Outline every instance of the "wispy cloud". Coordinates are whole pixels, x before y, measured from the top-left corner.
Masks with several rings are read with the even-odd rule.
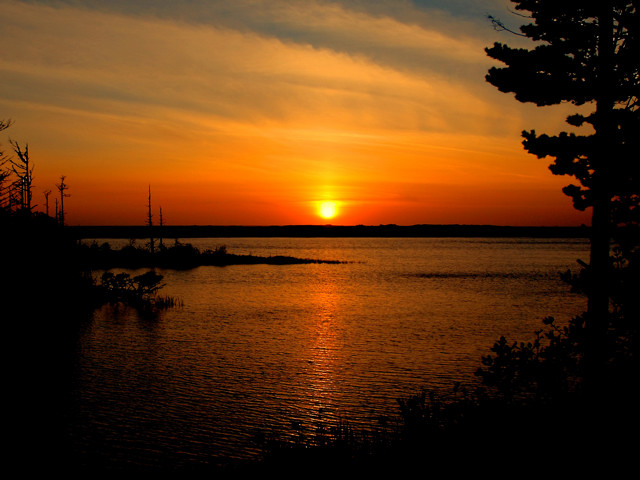
[[[307,35],[296,42],[263,32],[201,23],[197,25],[150,16],[142,17],[67,7],[51,7],[5,2],[3,33],[13,46],[2,54],[1,64],[4,74],[13,75],[8,94],[42,103],[54,102],[85,108],[116,109],[120,106],[142,108],[146,105],[157,105],[247,120],[258,118],[286,119],[311,113],[337,112],[333,117],[353,116],[362,109],[361,121],[367,128],[373,117],[401,128],[442,128],[454,122],[459,129],[461,113],[472,116],[480,109],[488,110],[486,100],[461,87],[465,83],[481,83],[481,77],[471,80],[465,75],[455,76],[453,72],[471,68],[478,74],[484,71],[486,61],[479,45],[470,39],[451,38],[440,32],[402,23],[388,17],[379,18],[345,10],[339,5],[324,5],[313,2],[277,2],[263,2],[269,9],[255,8],[262,17],[277,18],[282,29],[295,25]],[[390,118],[381,112],[399,112],[403,118]],[[239,2],[239,10],[245,14],[246,2]]]

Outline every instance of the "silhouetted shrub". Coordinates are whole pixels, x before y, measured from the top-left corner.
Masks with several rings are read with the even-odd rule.
[[[554,317],[547,317],[542,321],[548,330],[537,330],[533,341],[525,342],[509,342],[502,336],[491,348],[492,354],[481,357],[483,366],[476,371],[476,375],[481,378],[483,384],[498,393],[506,401],[544,400],[576,391],[582,380],[582,369],[584,330],[584,320],[582,316],[577,316],[564,327],[556,326]]]
[[[155,294],[165,285],[160,283],[164,277],[153,271],[149,271],[143,274],[131,278],[130,274],[124,272],[115,274],[112,272],[107,272],[103,273],[97,286],[103,294],[105,301],[112,304],[121,303],[137,307],[145,307],[166,308],[180,304],[179,300],[166,296],[160,297]]]

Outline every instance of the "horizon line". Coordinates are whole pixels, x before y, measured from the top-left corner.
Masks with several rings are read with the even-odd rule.
[[[153,224],[151,228],[254,228],[302,228],[306,227],[313,228],[357,228],[361,227],[370,228],[391,227],[402,228],[425,227],[480,227],[503,228],[592,228],[587,224],[573,225],[521,225],[480,223],[476,224],[454,223],[430,223],[408,224],[396,224],[392,223],[384,224],[289,224],[185,224],[179,224],[163,225]],[[150,228],[150,225],[140,224],[68,224],[66,227],[77,228]]]

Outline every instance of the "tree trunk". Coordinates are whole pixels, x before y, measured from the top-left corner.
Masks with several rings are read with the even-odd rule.
[[[588,373],[599,377],[606,353],[606,336],[609,319],[610,278],[611,280],[610,264],[611,214],[610,160],[615,154],[615,125],[612,117],[614,106],[613,93],[615,86],[613,76],[613,8],[610,1],[603,0],[600,5],[599,28],[597,86],[598,90],[596,113],[597,118],[595,138],[596,148],[591,190],[593,203],[591,244],[590,249],[590,277],[588,291],[588,308],[586,321],[587,335],[587,345],[586,356]]]

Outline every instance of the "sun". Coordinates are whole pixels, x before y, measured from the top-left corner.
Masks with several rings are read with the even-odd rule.
[[[319,206],[319,214],[322,218],[326,219],[330,219],[335,217],[337,213],[337,207],[335,202],[330,202],[321,202]]]

